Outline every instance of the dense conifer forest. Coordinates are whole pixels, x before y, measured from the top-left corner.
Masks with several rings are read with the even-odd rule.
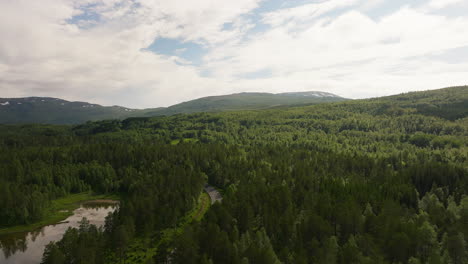
[[[63,239],[47,246],[42,263],[229,263],[237,264],[286,263],[399,263],[462,264],[468,262],[468,87],[456,87],[432,91],[411,93],[388,97],[299,107],[282,107],[266,110],[213,113],[180,114],[174,116],[91,122],[75,126],[29,125],[0,125],[0,228],[35,222],[43,218],[46,209],[54,199],[86,191],[102,194],[119,194],[121,198],[119,209],[107,217],[104,228],[97,228],[83,220],[79,229],[69,229]],[[212,205],[202,219],[186,225],[168,240],[162,231],[177,226],[181,220],[195,205],[206,182],[223,191],[223,202]],[[144,257],[135,257],[131,251],[148,251],[149,247],[157,249]]]

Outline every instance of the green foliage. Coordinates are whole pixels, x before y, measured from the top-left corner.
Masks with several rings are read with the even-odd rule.
[[[467,117],[458,108],[442,107],[444,111],[428,111],[419,106],[429,104],[439,106],[466,101],[466,86],[376,99],[269,110],[195,114],[89,123],[73,127],[23,126],[5,126],[1,128],[0,175],[0,194],[0,216],[3,226],[41,218],[41,203],[85,189],[100,193],[119,192],[122,198],[120,209],[108,217],[104,230],[100,231],[89,241],[100,252],[88,252],[96,261],[136,263],[151,261],[158,263],[460,263],[467,263],[468,212]],[[45,259],[50,263],[70,258],[62,245],[75,245],[69,250],[90,250],[76,240],[95,230],[85,229],[48,247]],[[202,218],[189,212],[195,208],[205,181],[224,190],[222,203],[214,203]],[[188,215],[201,221],[186,221]],[[147,254],[132,254],[132,252],[152,252]],[[72,260],[80,261],[77,254]]]
[[[39,123],[52,124],[76,124],[88,121],[94,121],[106,119],[111,119],[131,117],[138,113],[140,115],[147,112],[143,110],[139,111],[117,106],[112,106],[108,107],[84,102],[71,102],[55,98],[37,97],[30,97],[26,98],[0,98],[0,101],[10,103],[8,105],[0,106],[0,123],[9,124]]]
[[[102,242],[105,238],[102,232],[93,225],[90,225],[87,219],[83,218],[78,229],[69,228],[60,242],[52,242],[46,247],[41,264],[63,264],[67,263],[90,264],[94,264],[105,263],[105,252],[102,247],[103,243]],[[119,235],[120,243],[121,244],[125,242],[123,237]]]
[[[409,142],[414,145],[422,148],[430,146],[430,144],[432,140],[435,136],[433,135],[429,135],[421,133],[417,133],[410,137]]]
[[[24,224],[0,229],[0,235],[3,234],[16,233],[28,231],[32,231],[40,227],[41,227],[59,222],[65,219],[69,216],[73,214],[73,210],[79,207],[79,202],[100,199],[119,199],[118,195],[108,194],[95,195],[89,192],[82,192],[84,193],[73,194],[60,198],[51,201],[31,200],[31,207],[37,207],[37,204],[48,203],[47,207],[41,208],[44,212],[41,212],[42,218],[38,221],[33,221],[29,224]],[[23,213],[26,215],[30,215],[27,209],[23,209]],[[3,204],[8,205],[8,202]],[[15,223],[22,223],[18,221]]]
[[[331,102],[336,102],[348,100],[344,98],[330,94],[325,97],[318,97],[313,95],[314,92],[305,92],[303,93],[289,93],[281,94],[259,93],[243,93],[227,95],[205,97],[174,105],[164,109],[158,109],[145,114],[149,116],[164,115],[171,115],[185,113],[208,112],[232,111],[239,110],[246,110],[263,109],[275,107],[281,107],[299,105],[304,105]]]
[[[95,121],[109,119],[117,119],[130,118],[122,124],[125,129],[143,127],[147,118],[139,116],[152,116],[171,115],[185,113],[237,110],[260,109],[282,106],[301,105],[343,101],[347,99],[332,95],[326,97],[304,96],[308,93],[286,94],[248,93],[208,97],[193,100],[165,108],[163,107],[151,109],[133,109],[117,106],[104,106],[82,102],[71,102],[54,98],[31,97],[25,98],[0,98],[1,103],[9,102],[5,105],[0,105],[0,123],[12,124],[23,123],[64,124],[79,124],[88,121]],[[110,132],[114,127],[101,124],[97,129],[101,132]]]

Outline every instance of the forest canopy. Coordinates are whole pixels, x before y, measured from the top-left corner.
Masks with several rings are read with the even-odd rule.
[[[100,229],[83,222],[79,229],[69,229],[61,241],[49,244],[44,254],[43,263],[82,263],[85,254],[87,263],[116,263],[124,260],[128,263],[415,263],[468,263],[468,147],[468,87],[457,87],[432,91],[412,93],[388,97],[308,106],[215,113],[180,114],[174,116],[91,122],[75,126],[29,125],[0,125],[0,228],[39,221],[52,200],[88,190],[97,193],[119,193],[122,199],[119,209],[107,217],[105,227]],[[201,220],[190,223],[170,239],[163,239],[162,231],[177,225],[196,202],[206,182],[223,191],[223,201],[212,206]],[[139,250],[158,247],[155,253],[144,258],[130,258],[135,241],[144,241]]]

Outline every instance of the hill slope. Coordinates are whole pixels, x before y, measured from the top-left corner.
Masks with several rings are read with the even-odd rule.
[[[154,116],[169,115],[181,113],[208,112],[234,110],[247,110],[268,108],[278,106],[285,106],[340,101],[345,99],[335,95],[323,92],[304,92],[302,93],[270,94],[268,93],[246,93],[218,96],[206,97],[174,105],[166,108],[144,109],[134,109],[118,106],[110,106],[110,107],[84,102],[71,102],[56,98],[40,97],[14,98],[0,98],[0,123],[37,123],[60,124],[74,124],[107,119],[120,119],[138,116]]]
[[[155,135],[160,133],[160,140],[167,143],[189,141],[212,142],[224,141],[232,143],[249,141],[253,139],[265,142],[275,141],[279,138],[290,139],[291,135],[295,134],[296,140],[306,139],[311,131],[321,131],[326,134],[345,133],[352,131],[366,134],[366,140],[370,140],[370,134],[380,131],[389,131],[402,135],[418,132],[441,135],[464,130],[468,125],[468,86],[419,92],[415,92],[378,98],[356,100],[333,103],[252,110],[196,113],[184,116],[175,116],[131,118],[121,121],[104,121],[86,124],[74,128],[80,134],[90,134],[128,130],[139,128],[151,129]],[[242,136],[239,131],[244,131]],[[206,128],[211,127],[212,131]]]
[[[0,123],[35,123],[58,124],[77,124],[89,121],[95,121],[109,119],[123,119],[131,117],[137,117],[166,116],[183,113],[234,111],[241,110],[256,110],[283,107],[300,106],[331,102],[338,102],[348,100],[326,92],[299,92],[297,93],[282,93],[278,94],[264,93],[243,93],[227,95],[205,97],[177,104],[166,108],[142,109],[134,109],[118,106],[112,106],[108,107],[84,102],[71,102],[59,99],[42,97],[12,98],[0,98]],[[396,116],[408,113],[415,113],[440,117],[449,120],[455,120],[468,116],[468,86],[461,86],[434,90],[409,93],[372,99],[347,101],[338,106],[342,108],[346,107],[347,111],[380,115],[382,114]]]
[[[210,112],[240,110],[253,110],[262,109],[280,106],[288,106],[343,101],[348,99],[346,99],[330,93],[322,92],[297,92],[295,93],[282,93],[278,94],[266,93],[242,93],[227,95],[205,97],[174,105],[164,109],[159,109],[156,111],[147,112],[147,116],[163,115],[169,115],[181,113]]]
[[[350,107],[350,111],[357,111],[375,115],[386,115],[399,116],[405,114],[412,113],[438,117],[450,120],[462,119],[468,116],[468,86],[461,86],[432,90],[407,93],[396,95],[363,100],[358,100],[350,102],[344,102],[343,106]]]
[[[83,102],[70,102],[62,99],[42,97],[28,97],[26,98],[4,98],[0,99],[0,123],[38,123],[61,124],[73,124],[106,119],[113,119],[131,116],[136,110],[118,106],[105,107],[100,105]]]

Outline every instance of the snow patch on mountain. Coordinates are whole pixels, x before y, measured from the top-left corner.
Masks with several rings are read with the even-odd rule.
[[[278,95],[292,96],[303,97],[334,97],[338,98],[340,97],[336,95],[331,93],[318,91],[309,91],[305,92],[293,92],[279,93]]]

